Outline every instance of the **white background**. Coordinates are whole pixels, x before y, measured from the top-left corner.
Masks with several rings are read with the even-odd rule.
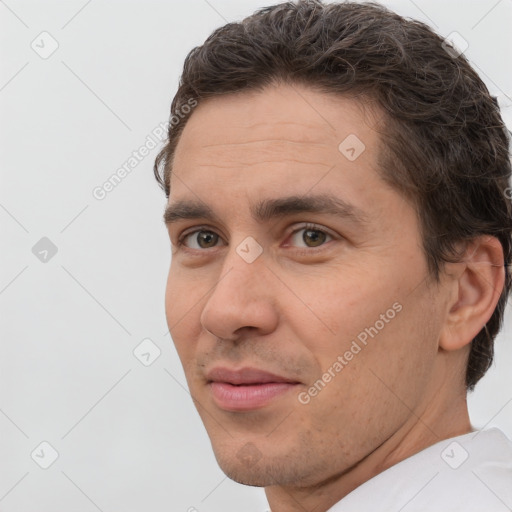
[[[0,2],[0,160],[1,164],[0,211],[2,242],[0,273],[0,308],[2,347],[0,362],[0,512],[92,511],[187,511],[191,506],[200,512],[263,512],[266,507],[263,490],[241,486],[227,479],[215,462],[206,433],[186,389],[184,375],[167,330],[164,313],[164,289],[170,258],[169,242],[161,218],[166,199],[154,180],[152,166],[157,147],[102,201],[93,198],[92,190],[106,181],[168,116],[184,57],[219,25],[242,18],[268,2],[248,0],[130,1],[78,0],[55,2],[8,0]],[[385,3],[402,14],[425,21],[445,36],[457,30],[470,45],[465,52],[493,93],[510,105],[512,82],[510,67],[512,0],[453,1],[399,0]],[[512,316],[509,308],[504,329],[496,344],[496,364],[470,397],[470,411],[474,426],[498,426],[512,438]],[[161,356],[146,368],[133,354],[134,348],[147,337],[161,350]],[[43,30],[49,32],[60,47],[45,60],[30,47]],[[59,251],[44,264],[31,251],[41,237],[48,237]],[[45,440],[60,454],[47,470],[37,465],[52,455],[47,447],[36,449]]]

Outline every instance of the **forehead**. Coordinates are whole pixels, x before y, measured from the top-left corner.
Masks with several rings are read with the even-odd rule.
[[[375,131],[377,107],[361,100],[317,92],[302,86],[281,85],[269,87],[261,91],[246,91],[203,100],[191,115],[184,129],[176,149],[175,161],[179,161],[182,153],[200,149],[213,155],[220,154],[225,155],[227,150],[236,151],[236,145],[244,144],[239,151],[250,156],[266,143],[273,140],[274,144],[269,149],[278,151],[288,144],[292,150],[291,143],[298,142],[292,149],[299,155],[303,153],[302,148],[323,150],[330,148],[337,149],[338,144],[347,136],[355,131],[370,144],[377,135]]]
[[[223,190],[243,189],[247,193],[269,192],[284,185],[291,194],[302,195],[321,179],[323,187],[330,186],[332,180],[343,176],[357,189],[376,177],[379,138],[376,128],[376,110],[354,99],[322,93],[298,86],[280,85],[257,91],[237,93],[208,99],[198,105],[186,124],[176,149],[171,176],[171,199],[188,195],[205,187],[206,182],[213,188],[222,186]]]

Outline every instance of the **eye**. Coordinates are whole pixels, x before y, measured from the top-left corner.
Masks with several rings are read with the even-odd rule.
[[[314,226],[306,226],[296,231],[291,235],[292,245],[300,247],[308,247],[312,248],[320,246],[333,239],[333,237],[326,232]]]
[[[215,247],[221,239],[215,232],[207,230],[197,230],[184,235],[179,241],[180,245],[184,245],[189,248],[199,250],[203,249],[207,249]]]
[[[333,236],[328,233],[324,230],[314,225],[307,225],[294,231],[290,237],[291,243],[285,244],[301,248],[316,248],[334,239]],[[216,232],[206,229],[195,229],[197,230],[184,234],[179,240],[179,244],[193,250],[201,250],[210,249],[224,244],[222,239]]]

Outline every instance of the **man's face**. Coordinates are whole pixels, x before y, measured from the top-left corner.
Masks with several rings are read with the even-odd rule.
[[[232,479],[251,485],[311,485],[349,469],[398,432],[413,425],[419,413],[428,407],[426,394],[436,366],[443,300],[427,283],[427,268],[416,216],[412,205],[381,179],[377,172],[379,137],[373,116],[354,100],[330,96],[301,87],[281,86],[259,92],[219,97],[199,105],[185,127],[175,155],[171,184],[169,228],[173,251],[166,296],[167,321],[199,413],[208,432],[219,465]]]

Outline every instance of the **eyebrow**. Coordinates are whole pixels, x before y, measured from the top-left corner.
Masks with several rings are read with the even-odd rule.
[[[322,195],[300,196],[291,196],[264,200],[251,207],[252,217],[259,222],[263,222],[299,213],[316,213],[336,215],[350,220],[356,224],[365,224],[369,222],[367,214],[352,204],[338,197],[327,194]],[[165,224],[171,224],[181,220],[202,219],[220,220],[212,209],[204,203],[199,201],[179,200],[166,207],[163,218]]]

